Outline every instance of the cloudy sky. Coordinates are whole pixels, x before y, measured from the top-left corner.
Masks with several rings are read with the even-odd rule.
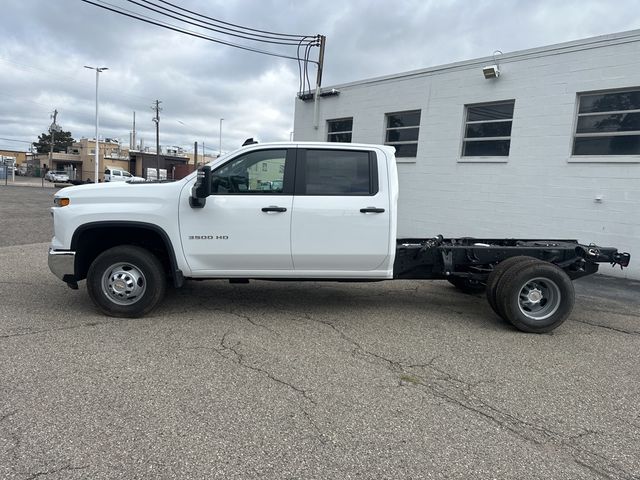
[[[207,153],[218,152],[219,118],[223,118],[223,152],[238,147],[248,136],[264,141],[288,140],[292,128],[295,95],[298,89],[298,66],[296,61],[252,53],[163,29],[89,5],[79,0],[2,0],[2,25],[0,45],[0,148],[23,150],[50,124],[50,113],[57,108],[59,125],[77,138],[94,136],[95,92],[95,73],[82,67],[89,64],[109,67],[100,77],[100,134],[128,144],[133,110],[136,114],[138,136],[149,146],[155,145],[152,103],[156,98],[162,101],[161,143],[192,149],[194,140],[207,145]],[[636,0],[605,1],[601,0],[399,0],[172,0],[183,8],[231,23],[272,32],[307,35],[324,34],[327,38],[323,86],[491,55],[495,49],[507,52],[599,35],[640,28]],[[129,0],[93,0],[182,26],[186,29],[225,40],[286,55],[296,56],[296,47],[262,44],[196,28],[147,10]],[[160,0],[137,0],[147,5],[154,3],[167,8]],[[317,48],[312,49],[311,58],[317,59]]]

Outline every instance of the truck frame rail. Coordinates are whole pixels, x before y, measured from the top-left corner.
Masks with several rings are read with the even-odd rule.
[[[448,279],[454,277],[465,278],[480,282],[486,282],[490,274],[499,263],[511,257],[522,256],[530,257],[554,264],[563,270],[572,280],[598,272],[599,263],[606,263],[623,268],[629,266],[630,258],[629,253],[619,253],[616,248],[593,245],[582,245],[577,240],[565,239],[494,239],[466,237],[460,238],[447,238],[440,235],[429,239],[403,238],[397,240],[396,257],[394,265],[394,279]]]

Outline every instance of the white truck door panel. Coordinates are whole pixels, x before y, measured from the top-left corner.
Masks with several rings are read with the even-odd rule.
[[[378,158],[373,152],[350,150],[307,149],[300,152],[296,175],[296,193],[293,204],[291,239],[294,267],[296,271],[334,271],[369,272],[382,268],[389,256],[390,204],[384,158]]]
[[[290,228],[293,198],[291,192],[285,193],[285,168],[292,168],[296,151],[290,150],[293,159],[288,160],[286,148],[250,152],[231,160],[212,172],[213,194],[209,196],[203,208],[190,208],[189,201],[190,189],[184,189],[180,204],[180,227],[183,251],[190,268],[197,275],[210,275],[234,273],[243,274],[254,272],[259,275],[261,271],[293,271],[290,243]]]

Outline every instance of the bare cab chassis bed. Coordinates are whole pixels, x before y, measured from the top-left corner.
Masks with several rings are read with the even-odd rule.
[[[490,305],[497,314],[521,330],[536,333],[548,332],[560,325],[571,313],[575,297],[571,280],[598,272],[599,263],[606,263],[623,268],[629,265],[630,257],[629,253],[620,253],[614,248],[580,244],[575,240],[509,239],[489,239],[467,238],[448,239],[439,236],[429,239],[406,238],[397,240],[394,279],[445,279],[466,293],[479,293],[485,290]]]

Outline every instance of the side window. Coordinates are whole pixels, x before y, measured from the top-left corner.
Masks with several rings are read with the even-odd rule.
[[[113,170],[112,173],[113,176],[121,176],[121,172],[117,170]]]
[[[350,143],[352,139],[353,121],[353,117],[348,118],[327,120],[327,142],[345,142]]]
[[[251,152],[236,158],[214,171],[212,177],[212,192],[219,194],[277,194],[283,192],[284,174],[287,150],[268,150]]]
[[[126,177],[132,177],[132,175],[131,174],[127,172],[123,172],[123,176]]]
[[[410,111],[391,113],[386,114],[386,127],[385,144],[396,148],[396,158],[405,157],[416,157],[417,155],[421,110]]]
[[[640,155],[640,89],[595,93],[594,92],[579,94],[576,127],[573,146],[573,156],[586,155],[609,156],[614,155]]]
[[[462,156],[467,157],[490,156],[509,156],[512,125],[515,100],[510,101],[470,105],[466,105],[466,117]]]
[[[378,188],[377,181],[377,167],[374,154],[364,151],[340,150],[306,150],[303,173],[299,184],[303,194],[312,195],[368,196],[377,193]]]

